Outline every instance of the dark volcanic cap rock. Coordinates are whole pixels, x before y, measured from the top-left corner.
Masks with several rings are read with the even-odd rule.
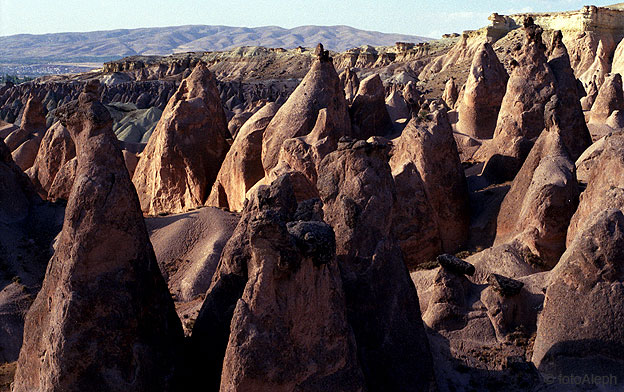
[[[164,280],[160,274],[140,209],[139,201],[132,185],[114,134],[110,114],[89,89],[80,95],[79,106],[75,101],[61,108],[59,116],[75,141],[77,148],[77,173],[67,205],[64,224],[55,253],[50,261],[42,287],[26,317],[23,345],[18,362],[13,389],[17,392],[38,391],[169,391],[174,389],[176,364],[183,341],[182,329]]]
[[[493,273],[488,276],[487,280],[490,285],[503,296],[512,296],[518,294],[524,285],[524,283],[520,281],[497,274]]]
[[[474,276],[475,271],[475,267],[471,264],[453,255],[447,254],[442,254],[437,257],[438,262],[443,268],[453,272],[457,274]]]

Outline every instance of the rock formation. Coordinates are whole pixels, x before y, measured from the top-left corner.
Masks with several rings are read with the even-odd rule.
[[[360,83],[359,79],[356,72],[352,68],[348,67],[339,75],[340,85],[344,92],[345,98],[347,103],[351,103],[358,91]]]
[[[238,225],[224,249],[220,262],[193,330],[192,340],[196,357],[202,359],[197,368],[209,371],[208,377],[201,377],[201,385],[221,386],[221,390],[234,390],[250,388],[269,388],[273,390],[322,390],[322,385],[329,385],[332,390],[362,390],[361,372],[355,359],[355,345],[347,323],[340,278],[335,258],[335,242],[332,230],[322,222],[293,221],[298,218],[309,218],[313,216],[300,211],[304,204],[297,205],[290,176],[285,175],[278,178],[268,186],[259,187],[246,205]],[[264,331],[259,334],[248,335],[252,331]],[[292,289],[298,294],[287,295]]]
[[[233,211],[242,211],[247,193],[251,187],[264,177],[264,170],[262,166],[262,140],[264,132],[269,123],[280,107],[278,103],[268,103],[245,122],[238,133],[223,162],[209,196],[206,205],[227,208]]]
[[[74,157],[61,166],[48,190],[48,199],[54,201],[59,199],[68,200],[75,177],[77,168],[77,158]]]
[[[352,136],[358,139],[364,140],[372,136],[383,136],[392,132],[392,123],[385,104],[385,90],[381,79],[378,74],[374,74],[361,81],[358,91],[354,98],[349,110],[352,123]]]
[[[459,94],[458,87],[454,78],[450,78],[445,84],[445,88],[442,95],[442,99],[450,109],[454,108],[458,98]]]
[[[624,376],[624,364],[621,353],[624,348],[624,330],[620,327],[624,321],[624,294],[622,290],[624,279],[624,214],[619,209],[606,209],[591,218],[575,238],[550,276],[550,284],[546,291],[543,310],[540,315],[532,360],[541,372],[551,375],[569,374],[580,369],[588,374],[605,375],[620,378]]]
[[[47,197],[50,189],[60,169],[64,165],[76,155],[74,143],[69,133],[61,123],[57,122],[47,130],[43,138],[36,158],[33,165],[27,173],[33,182],[38,188],[43,197]]]
[[[397,245],[391,238],[391,214],[395,192],[392,176],[387,161],[388,146],[381,143],[358,142],[341,143],[338,150],[324,158],[319,169],[318,189],[323,203],[324,218],[333,228],[336,234],[336,250],[345,292],[349,322],[354,332],[360,361],[368,390],[426,390],[432,385],[433,374],[430,353],[420,314],[418,298],[414,285],[410,279]]]
[[[607,76],[604,81],[592,106],[590,114],[590,123],[605,123],[608,117],[616,110],[624,110],[624,95],[622,85],[622,76],[618,73]]]
[[[487,139],[493,136],[496,126],[497,119],[509,77],[489,43],[485,42],[480,46],[473,59],[468,78],[466,83],[462,89],[457,105],[458,117],[457,130],[470,136],[481,139]]]
[[[611,73],[615,74],[616,73],[620,74],[621,77],[624,73],[624,37],[618,44],[614,52],[613,57],[613,61],[611,67]]]
[[[134,173],[133,182],[137,190],[143,212],[149,214],[156,214],[164,212],[182,212],[203,205],[207,198],[229,146],[225,140],[228,133],[226,120],[220,100],[214,77],[202,62],[198,64],[189,77],[185,79],[170,100],[144,150]]]
[[[70,391],[93,390],[128,391],[171,390],[175,387],[175,367],[182,341],[182,330],[164,281],[160,275],[140,210],[140,206],[112,131],[112,121],[105,107],[96,101],[98,85],[89,83],[80,97],[79,103],[62,107],[59,114],[78,146],[78,160],[77,179],[68,202],[64,226],[54,255],[50,262],[42,287],[26,318],[24,341],[17,367],[13,391]]]
[[[581,98],[581,104],[583,111],[590,111],[597,97],[598,93],[598,89],[595,78],[588,83],[586,90],[586,96]]]
[[[25,107],[21,125],[20,127],[29,134],[36,133],[41,133],[45,132],[46,126],[46,113],[41,101],[35,94],[31,94]]]
[[[413,219],[422,219],[429,214],[433,219],[429,221],[425,218],[421,230],[425,233],[432,233],[423,236],[422,240],[431,245],[434,229],[438,234],[444,252],[450,253],[457,252],[467,239],[470,216],[467,185],[452,131],[446,112],[442,110],[433,113],[424,119],[412,118],[395,145],[390,163],[394,172],[408,162],[414,163],[422,182],[426,199],[432,211],[427,213],[428,208],[420,202],[420,212],[416,214]],[[408,263],[430,261],[418,254],[420,247],[412,248],[402,248]],[[419,231],[412,231],[412,242],[422,235]],[[400,220],[395,223],[397,228],[407,220]],[[414,193],[413,204],[421,197]],[[403,232],[403,237],[408,231],[398,229],[397,233]],[[427,257],[433,254],[428,253]]]
[[[544,128],[544,107],[550,98],[555,92],[555,77],[547,62],[545,54],[545,47],[542,41],[542,29],[538,26],[532,24],[523,28],[524,40],[518,51],[514,54],[514,58],[506,92],[501,105],[493,140],[483,145],[476,154],[475,159],[487,161],[484,173],[497,180],[511,180],[520,168],[531,147],[531,139],[537,138]]]
[[[568,246],[573,242],[578,233],[582,232],[584,225],[603,209],[612,208],[624,209],[624,134],[614,134],[606,137],[602,149],[590,163],[589,171],[587,189],[581,194],[579,205],[571,220],[568,228],[566,241]]]
[[[351,131],[350,121],[345,98],[340,86],[340,82],[330,58],[326,56],[315,60],[309,72],[286,102],[278,111],[265,130],[262,147],[262,161],[264,169],[267,174],[278,164],[280,150],[284,141],[291,138],[308,135],[316,123],[319,110],[328,108],[328,117],[332,118],[337,129],[342,134],[350,135]]]
[[[391,121],[395,122],[400,119],[406,119],[410,117],[410,112],[407,104],[399,91],[394,91],[385,99],[386,108],[390,117]]]
[[[424,100],[421,93],[417,88],[416,84],[410,80],[405,86],[402,92],[404,100],[407,104],[409,109],[412,116],[417,115]]]
[[[549,128],[541,134],[528,156],[501,205],[497,220],[495,245],[511,242],[515,239],[529,248],[532,254],[536,255],[546,267],[552,268],[565,250],[565,241],[568,224],[578,204],[579,190],[574,173],[575,167],[564,145],[558,124],[550,124]]]

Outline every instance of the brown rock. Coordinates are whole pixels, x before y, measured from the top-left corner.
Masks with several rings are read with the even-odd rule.
[[[611,34],[602,34],[598,36],[595,32],[588,32],[589,34],[583,39],[577,39],[575,43],[580,50],[586,52],[587,60],[592,63],[583,71],[583,64],[576,68],[579,78],[582,82],[587,83],[595,78],[598,86],[601,86],[607,75],[611,70],[611,60],[615,47],[615,43]],[[596,48],[594,52],[592,46]]]
[[[133,179],[144,213],[155,214],[166,212],[182,212],[203,205],[229,147],[225,139],[227,134],[227,124],[214,77],[204,64],[199,62],[188,78],[183,81],[177,91],[171,98],[161,117],[140,158],[134,174]]]
[[[590,123],[604,123],[614,110],[624,110],[624,94],[622,90],[622,79],[621,75],[616,73],[607,76],[599,91],[590,113]]]
[[[376,144],[360,141],[353,144],[342,144],[338,151],[331,153],[322,160],[319,170],[318,189],[323,202],[324,218],[333,228],[336,234],[338,259],[346,296],[348,318],[355,335],[359,358],[368,390],[426,390],[433,386],[433,374],[430,353],[420,314],[418,296],[404,264],[398,247],[390,237],[391,214],[395,192],[391,173],[387,161],[388,147],[380,143]]]
[[[2,120],[0,120],[0,139],[4,139],[10,134],[15,131],[19,129],[20,128],[14,125],[15,124],[8,123]]]
[[[586,190],[581,194],[579,205],[571,219],[568,229],[566,242],[569,248],[578,233],[582,232],[583,228],[598,212],[608,208],[624,209],[624,134],[613,134],[605,137],[603,151],[594,160],[591,167]]]
[[[261,153],[263,132],[281,105],[274,103],[269,103],[251,117],[241,128],[222,164],[207,201],[205,205],[228,208],[233,211],[239,211],[243,210],[246,194],[251,188],[255,184],[264,177],[264,170],[262,166]]]
[[[411,114],[413,116],[417,115],[425,99],[422,96],[415,83],[410,80],[405,86],[402,92],[403,97],[407,104]]]
[[[324,108],[328,108],[328,117],[334,119],[337,129],[343,134],[349,135],[351,131],[351,126],[344,95],[340,86],[340,82],[332,63],[328,61],[315,61],[312,65],[311,69],[285,103],[278,111],[267,127],[263,137],[262,154],[262,161],[264,169],[267,174],[278,164],[280,150],[284,141],[288,139],[308,135],[313,128],[318,117],[318,112]]]
[[[523,282],[513,279],[497,274],[490,274],[488,277],[488,282],[493,289],[498,292],[502,295],[508,297],[513,296],[519,294],[524,284]]]
[[[360,83],[359,79],[356,72],[352,68],[348,67],[339,75],[340,85],[344,92],[345,98],[347,103],[351,103],[355,97],[358,91]]]
[[[475,269],[473,265],[453,255],[447,254],[443,254],[438,256],[436,260],[437,260],[441,267],[444,269],[459,275],[474,275]]]
[[[232,138],[234,139],[237,137],[238,133],[241,128],[245,123],[254,113],[248,112],[242,112],[244,113],[239,113],[233,116],[231,120],[228,123],[228,130]]]
[[[605,209],[593,216],[572,242],[556,267],[551,273],[550,282],[546,292],[543,310],[540,315],[532,360],[541,372],[553,375],[580,372],[584,374],[609,375],[618,379],[624,376],[624,362],[621,354],[624,349],[624,329],[620,328],[624,320],[624,292],[622,288],[624,280],[624,216],[621,210],[613,209]]]
[[[454,78],[451,77],[445,84],[445,88],[442,95],[442,99],[450,109],[454,108],[458,98],[459,94],[459,90]]]
[[[497,181],[512,179],[519,170],[531,147],[531,140],[537,138],[544,128],[544,108],[549,99],[555,92],[555,77],[546,60],[545,49],[541,35],[542,31],[539,26],[533,25],[524,28],[524,41],[519,50],[515,53],[507,89],[501,105],[493,140],[484,144],[475,155],[476,160],[488,162],[484,168],[484,174]]]
[[[552,118],[546,120],[546,126],[549,126],[548,121],[555,121],[560,130],[560,136],[572,160],[575,161],[592,143],[592,139],[586,124],[582,108],[579,101],[579,93],[578,82],[571,67],[568,52],[562,41],[562,34],[559,30],[553,33],[548,64],[552,70],[555,77],[556,94],[557,98],[554,103],[552,96],[548,105],[554,105],[551,112],[546,112],[545,116]]]
[[[76,174],[78,162],[76,156],[68,161],[62,166],[60,168],[52,183],[48,192],[48,199],[53,201],[59,199],[68,200],[69,198]]]
[[[348,325],[341,279],[335,256],[335,243],[333,229],[323,222],[291,222],[286,226],[278,215],[260,214],[251,222],[248,237],[251,257],[247,265],[249,278],[241,299],[237,302],[232,321],[230,335],[223,366],[221,391],[258,390],[285,391],[361,391],[365,389],[363,377],[356,358],[355,340]]]
[[[275,180],[268,186],[259,186],[256,191],[251,193],[249,201],[246,203],[240,219],[231,237],[224,247],[220,260],[193,329],[191,338],[192,358],[191,364],[196,366],[194,374],[201,375],[197,380],[198,385],[215,390],[220,386],[223,362],[230,335],[230,327],[235,307],[238,301],[242,296],[248,281],[249,271],[248,265],[252,257],[250,241],[251,226],[255,218],[265,214],[274,214],[283,216],[282,220],[289,221],[298,208],[289,174]]]
[[[597,97],[598,93],[598,88],[596,83],[596,79],[594,77],[588,84],[586,88],[586,96],[581,98],[581,104],[583,111],[590,111]]]
[[[40,134],[33,134],[30,139],[27,140],[12,152],[12,156],[15,163],[24,171],[30,168],[34,163],[38,153],[40,145],[42,139]]]
[[[385,99],[386,108],[391,119],[394,122],[400,119],[406,119],[410,117],[410,111],[407,105],[400,92],[395,90]]]
[[[414,162],[423,182],[426,196],[433,212],[434,222],[437,228],[443,251],[449,253],[457,252],[467,239],[470,215],[467,184],[450,124],[445,110],[433,112],[425,119],[412,118],[395,145],[390,163],[391,167],[396,168],[406,162]],[[419,250],[415,249],[402,249],[408,255]],[[406,260],[413,259],[407,255]],[[413,235],[420,235],[416,231]]]
[[[543,132],[528,156],[501,205],[497,221],[495,245],[506,243],[516,239],[525,245],[549,267],[553,267],[565,249],[565,238],[569,222],[578,204],[579,188],[574,174],[575,166],[562,142],[559,130],[555,126]]]
[[[364,140],[372,136],[383,136],[392,133],[392,123],[385,104],[385,90],[381,79],[378,74],[374,74],[361,81],[358,91],[349,109],[352,125],[352,137]]]
[[[457,106],[458,116],[457,130],[470,136],[482,139],[491,138],[495,131],[497,119],[506,90],[507,83],[509,76],[488,42],[484,42],[474,56],[466,84],[462,90]]]
[[[4,140],[5,144],[6,144],[10,151],[13,151],[23,143],[28,140],[29,136],[29,132],[19,127],[9,134]]]
[[[87,84],[86,90],[80,96],[79,105],[69,104],[60,110],[61,117],[78,146],[78,180],[73,186],[65,217],[64,227],[41,289],[26,318],[24,340],[18,363],[13,387],[14,391],[76,391],[89,390],[134,391],[169,390],[174,388],[174,373],[182,342],[182,330],[165,283],[159,272],[136,196],[112,131],[112,121],[106,108],[94,100],[93,85]]]
[[[46,129],[46,113],[40,99],[35,94],[31,94],[26,104],[22,119],[21,128],[29,134],[36,133],[44,133]]]
[[[46,197],[58,173],[62,166],[76,155],[74,143],[69,133],[66,129],[60,122],[55,122],[46,132],[41,142],[41,146],[29,174],[33,183],[40,185],[39,191]]]

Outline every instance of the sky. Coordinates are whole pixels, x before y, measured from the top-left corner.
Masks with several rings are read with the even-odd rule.
[[[155,27],[195,24],[255,27],[273,25],[289,28],[304,25],[346,25],[361,29],[423,36],[437,38],[444,34],[479,28],[488,24],[487,17],[493,12],[504,14],[523,12],[541,12],[574,10],[590,4],[599,6],[613,4],[619,0],[602,1],[552,0],[471,0],[429,0],[425,1],[403,0],[241,0],[188,0],[184,1],[166,0],[0,0],[0,36],[26,33],[33,34]]]

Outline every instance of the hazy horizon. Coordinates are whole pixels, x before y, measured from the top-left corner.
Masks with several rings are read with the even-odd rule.
[[[438,38],[443,34],[460,32],[481,27],[488,23],[487,17],[492,13],[509,14],[524,12],[551,12],[580,9],[587,2],[574,0],[540,0],[520,1],[516,0],[500,1],[490,0],[470,2],[455,0],[437,3],[417,1],[406,4],[398,0],[389,0],[383,3],[372,0],[334,2],[327,0],[322,0],[312,3],[301,0],[292,0],[287,6],[267,0],[233,1],[228,3],[212,1],[189,0],[172,5],[170,1],[157,0],[153,1],[139,0],[131,2],[115,0],[86,2],[77,0],[64,1],[61,8],[56,2],[42,2],[35,0],[0,0],[0,36],[28,34],[79,33],[83,32],[192,25],[219,25],[237,27],[256,27],[275,26],[287,29],[308,25],[325,26],[344,25],[364,30]],[[614,0],[594,2],[590,5],[604,6],[614,4]]]

